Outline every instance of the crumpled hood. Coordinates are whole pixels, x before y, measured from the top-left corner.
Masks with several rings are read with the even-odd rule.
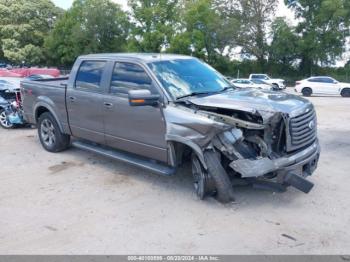
[[[290,114],[295,111],[300,111],[311,105],[309,101],[301,97],[294,95],[281,92],[252,89],[239,90],[233,90],[217,94],[190,98],[189,101],[194,104],[199,106],[223,108],[243,111],[253,113],[263,111],[273,113],[278,112]]]

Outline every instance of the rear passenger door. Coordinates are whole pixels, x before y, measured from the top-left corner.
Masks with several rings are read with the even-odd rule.
[[[81,63],[76,75],[76,79],[71,87],[67,88],[66,102],[69,119],[69,123],[73,136],[95,142],[103,145],[105,141],[104,139],[103,112],[103,96],[106,91],[106,61],[94,60],[90,61],[84,61]]]
[[[151,78],[143,67],[139,64],[126,62],[116,62],[113,67],[111,80],[109,86],[110,91],[108,96],[105,96],[104,103],[104,117],[106,141],[107,145],[116,148],[157,160],[167,162],[167,144],[165,140],[166,127],[160,106],[129,106],[128,91],[132,90],[147,89],[156,94],[160,91],[155,87]]]

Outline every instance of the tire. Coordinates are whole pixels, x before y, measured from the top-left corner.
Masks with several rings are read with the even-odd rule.
[[[14,125],[8,121],[5,111],[5,109],[1,108],[0,108],[0,126],[5,129],[10,129],[14,127]]]
[[[276,91],[280,90],[279,85],[275,83],[273,83],[272,86],[274,91]]]
[[[302,89],[302,92],[303,96],[308,97],[310,97],[312,94],[312,89],[308,87],[306,87]]]
[[[195,193],[199,199],[203,200],[206,196],[213,195],[216,193],[215,184],[206,171],[203,166],[196,154],[192,153],[191,160],[192,168],[193,182]]]
[[[209,151],[204,152],[204,158],[207,164],[208,170],[208,172],[210,176],[213,180],[215,184],[217,195],[216,193],[216,198],[219,202],[224,203],[226,203],[234,201],[233,191],[233,187],[228,175],[223,167],[219,158],[217,154],[213,151],[211,150],[207,150]]]
[[[38,133],[40,141],[45,150],[55,153],[65,150],[69,147],[70,143],[70,136],[62,133],[55,119],[51,113],[45,112],[39,117],[38,126]]]
[[[350,97],[350,88],[346,88],[341,91],[341,96],[344,97]]]

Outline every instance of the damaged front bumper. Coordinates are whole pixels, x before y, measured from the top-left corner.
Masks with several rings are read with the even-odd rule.
[[[305,179],[305,177],[310,176],[314,171],[316,169],[320,153],[320,147],[317,139],[313,144],[303,150],[291,155],[275,159],[271,159],[266,157],[254,160],[250,159],[241,159],[230,162],[230,167],[236,172],[240,174],[242,178],[246,178],[254,184],[261,184],[268,188],[271,183],[271,186],[276,188],[276,184],[280,190],[290,185],[306,193],[308,193],[312,188],[313,184]]]

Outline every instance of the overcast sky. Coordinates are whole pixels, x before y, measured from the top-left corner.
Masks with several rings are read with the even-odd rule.
[[[276,15],[281,16],[285,16],[290,19],[294,18],[290,10],[288,10],[286,6],[284,4],[283,0],[279,0],[279,4],[278,9]],[[74,0],[52,0],[55,4],[65,9],[68,9],[71,5],[73,1]],[[113,1],[120,4],[125,7],[127,4],[127,0],[111,0]]]

